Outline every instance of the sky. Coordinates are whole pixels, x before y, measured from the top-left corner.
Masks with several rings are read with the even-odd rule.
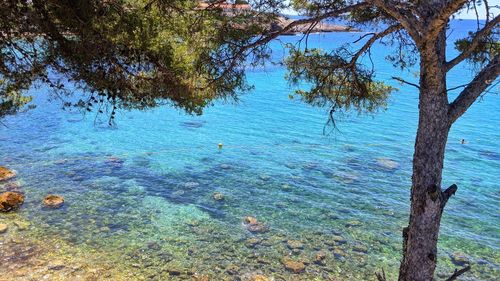
[[[490,13],[494,16],[499,15],[500,13],[500,0],[489,0],[488,2],[490,7],[495,7],[496,5],[496,8],[494,8],[490,9]],[[472,9],[468,11],[466,10],[462,11],[457,17],[461,19],[476,19],[476,14],[474,10],[475,9]],[[478,14],[480,19],[486,19],[486,12],[483,5],[479,6],[478,7]],[[288,9],[282,12],[285,14],[291,15],[295,15],[297,14],[294,10]]]
[[[488,2],[490,7],[492,7],[496,6],[496,8],[492,9],[490,9],[490,15],[491,13],[494,17],[495,16],[499,15],[500,11],[499,6],[500,8],[500,0],[491,0]],[[476,19],[476,15],[474,9],[473,9],[469,11],[464,11],[458,15],[458,18],[465,19]],[[486,19],[486,14],[483,4],[482,6],[478,6],[478,14],[480,19]]]

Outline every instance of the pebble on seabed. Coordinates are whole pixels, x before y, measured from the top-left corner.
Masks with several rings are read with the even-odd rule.
[[[64,199],[63,197],[58,195],[50,194],[51,195],[47,195],[43,200],[43,204],[48,207],[54,208],[58,208],[62,206],[64,203]]]
[[[1,166],[0,167],[0,181],[5,181],[15,177],[16,175],[17,174],[13,171],[5,167]]]
[[[316,251],[315,258],[314,262],[318,264],[323,264],[326,257],[326,252],[322,250],[321,250],[317,252]]]
[[[197,182],[186,182],[184,185],[185,188],[195,188],[199,187],[200,184]]]
[[[8,229],[8,225],[6,224],[0,223],[0,234],[2,234],[6,232],[7,232]]]
[[[258,238],[257,238],[254,237],[250,238],[245,241],[245,245],[250,248],[252,248],[256,246],[262,242],[262,240]]]
[[[247,224],[256,224],[258,222],[256,218],[251,216],[248,216],[244,218],[244,222]]]
[[[269,281],[270,279],[262,275],[258,274],[253,276],[252,276],[250,280],[251,281]]]
[[[460,252],[455,252],[449,255],[453,263],[454,264],[458,266],[463,266],[470,263],[469,259],[467,257],[464,253]]]
[[[225,169],[226,170],[231,169],[231,166],[227,164],[221,164],[220,167],[221,169]]]
[[[375,160],[377,161],[376,162],[379,167],[384,168],[390,170],[394,170],[398,168],[399,168],[399,163],[396,162],[396,161],[386,158],[379,158]]]
[[[362,225],[363,224],[359,221],[355,220],[350,220],[352,221],[348,221],[346,224],[346,227],[358,227]]]
[[[282,260],[282,262],[286,269],[292,272],[297,274],[303,272],[305,269],[305,265],[303,262],[299,261],[292,260],[292,259],[288,257],[284,257]]]
[[[287,246],[288,248],[293,250],[294,249],[303,249],[304,246],[302,242],[297,240],[288,240],[287,242]]]
[[[30,224],[29,222],[21,221],[15,221],[14,223],[19,231],[23,231],[29,228]]]
[[[366,253],[368,252],[368,248],[367,247],[363,245],[358,244],[353,246],[353,251],[360,253]]]
[[[215,192],[212,196],[212,198],[216,201],[221,201],[225,199],[224,195],[223,194],[219,192]]]
[[[244,222],[246,225],[247,230],[248,230],[253,233],[261,233],[266,232],[269,230],[267,226],[260,222],[254,217],[250,216],[248,216],[244,218]]]

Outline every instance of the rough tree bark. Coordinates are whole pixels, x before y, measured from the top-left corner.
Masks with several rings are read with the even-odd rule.
[[[411,195],[411,205],[409,225],[403,231],[403,258],[401,263],[399,281],[433,280],[437,257],[437,245],[442,212],[448,197],[441,190],[441,183],[445,149],[451,122],[448,113],[449,106],[446,92],[445,47],[445,34],[443,30],[436,41],[425,43],[420,49],[421,60],[420,65],[419,121],[415,144],[415,150],[413,158],[413,169]]]

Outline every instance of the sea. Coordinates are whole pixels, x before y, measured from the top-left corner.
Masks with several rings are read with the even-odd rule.
[[[200,116],[193,116],[167,105],[146,111],[118,110],[115,126],[109,126],[103,116],[62,109],[62,104],[43,86],[30,89],[36,108],[1,120],[0,131],[0,164],[16,171],[17,178],[0,185],[0,190],[20,190],[27,199],[18,212],[0,214],[0,222],[8,225],[7,233],[0,234],[0,274],[13,280],[375,280],[375,273],[383,270],[390,280],[396,279],[402,252],[402,228],[408,224],[413,151],[418,118],[418,88],[391,79],[394,75],[418,84],[418,66],[403,71],[385,60],[398,46],[376,43],[370,51],[377,79],[399,89],[392,93],[386,107],[368,115],[351,112],[335,116],[335,127],[329,121],[329,109],[307,105],[292,93],[302,86],[290,85],[285,78],[287,69],[277,62],[247,69],[247,82],[255,88],[240,95],[238,102],[217,101]],[[448,139],[442,184],[444,188],[457,183],[458,191],[450,200],[444,211],[439,239],[436,279],[443,280],[467,264],[472,268],[460,280],[498,280],[500,271],[500,97],[497,85],[478,100],[453,126]],[[366,31],[316,34],[307,37],[308,48],[321,48],[327,52],[347,43],[354,51],[361,43],[352,44]],[[448,57],[457,55],[453,42],[475,27],[477,21],[453,20],[448,33]],[[459,86],[471,80],[478,68],[463,62],[448,74],[448,88]],[[285,44],[306,44],[302,35],[280,37],[271,43],[273,61],[280,62],[286,55]],[[42,200],[48,194],[62,195],[65,200],[63,207],[56,209],[43,207]],[[450,92],[450,101],[460,92],[459,88]],[[248,217],[254,217],[258,223],[248,224]]]

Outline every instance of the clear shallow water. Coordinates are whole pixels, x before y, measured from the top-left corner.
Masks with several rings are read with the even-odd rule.
[[[193,279],[205,275],[214,280],[232,280],[239,275],[244,281],[257,272],[281,280],[373,279],[373,272],[382,268],[393,278],[399,265],[402,227],[407,223],[413,144],[417,121],[417,94],[415,89],[388,81],[401,89],[391,97],[388,110],[373,116],[350,116],[339,121],[339,131],[325,136],[323,130],[327,118],[326,109],[313,108],[287,97],[291,90],[283,78],[286,71],[276,65],[250,71],[247,77],[256,90],[243,96],[239,105],[217,104],[199,117],[189,116],[167,107],[145,112],[122,112],[117,116],[118,127],[112,128],[94,123],[94,116],[60,111],[58,104],[47,104],[45,89],[35,90],[37,109],[2,121],[9,127],[0,127],[1,164],[17,170],[17,179],[26,195],[26,202],[17,215],[0,215],[0,222],[30,221],[29,230],[19,231],[12,225],[7,235],[0,236],[0,249],[18,236],[37,242],[58,245],[55,257],[65,259],[93,253],[95,267],[110,264],[123,270],[107,277],[117,280],[120,272],[128,274],[126,279]],[[449,256],[454,252],[464,252],[474,269],[463,280],[495,280],[500,274],[500,222],[498,173],[500,166],[500,133],[497,129],[500,119],[496,113],[500,104],[499,95],[490,94],[469,110],[451,131],[447,149],[443,186],[458,183],[460,191],[448,204],[443,220],[440,244],[439,276],[450,275],[455,267]],[[310,36],[309,44],[328,48],[355,40],[360,34],[336,33]],[[373,53],[382,80],[399,73],[383,60],[388,47],[376,46]],[[41,199],[48,193],[62,194],[67,200],[60,210],[46,210],[41,207]],[[269,232],[254,234],[248,231],[242,221],[250,214],[269,227]],[[295,275],[284,268],[282,261],[285,256],[306,262],[306,271]],[[450,78],[449,87],[461,84],[472,76],[469,70],[457,69]],[[391,159],[399,165],[394,170],[379,165],[380,159]],[[304,249],[292,250],[287,246],[286,240],[300,240]],[[322,264],[314,263],[316,253],[322,250],[328,255]],[[214,191],[225,194],[225,201],[212,200]],[[457,25],[449,40],[464,32]],[[300,37],[282,37],[284,42],[293,42]],[[334,236],[342,236],[345,242],[333,242]],[[276,43],[275,56],[283,53]],[[218,143],[225,144],[221,152],[217,148]],[[464,138],[468,144],[459,144]],[[399,74],[411,78],[409,73]]]

